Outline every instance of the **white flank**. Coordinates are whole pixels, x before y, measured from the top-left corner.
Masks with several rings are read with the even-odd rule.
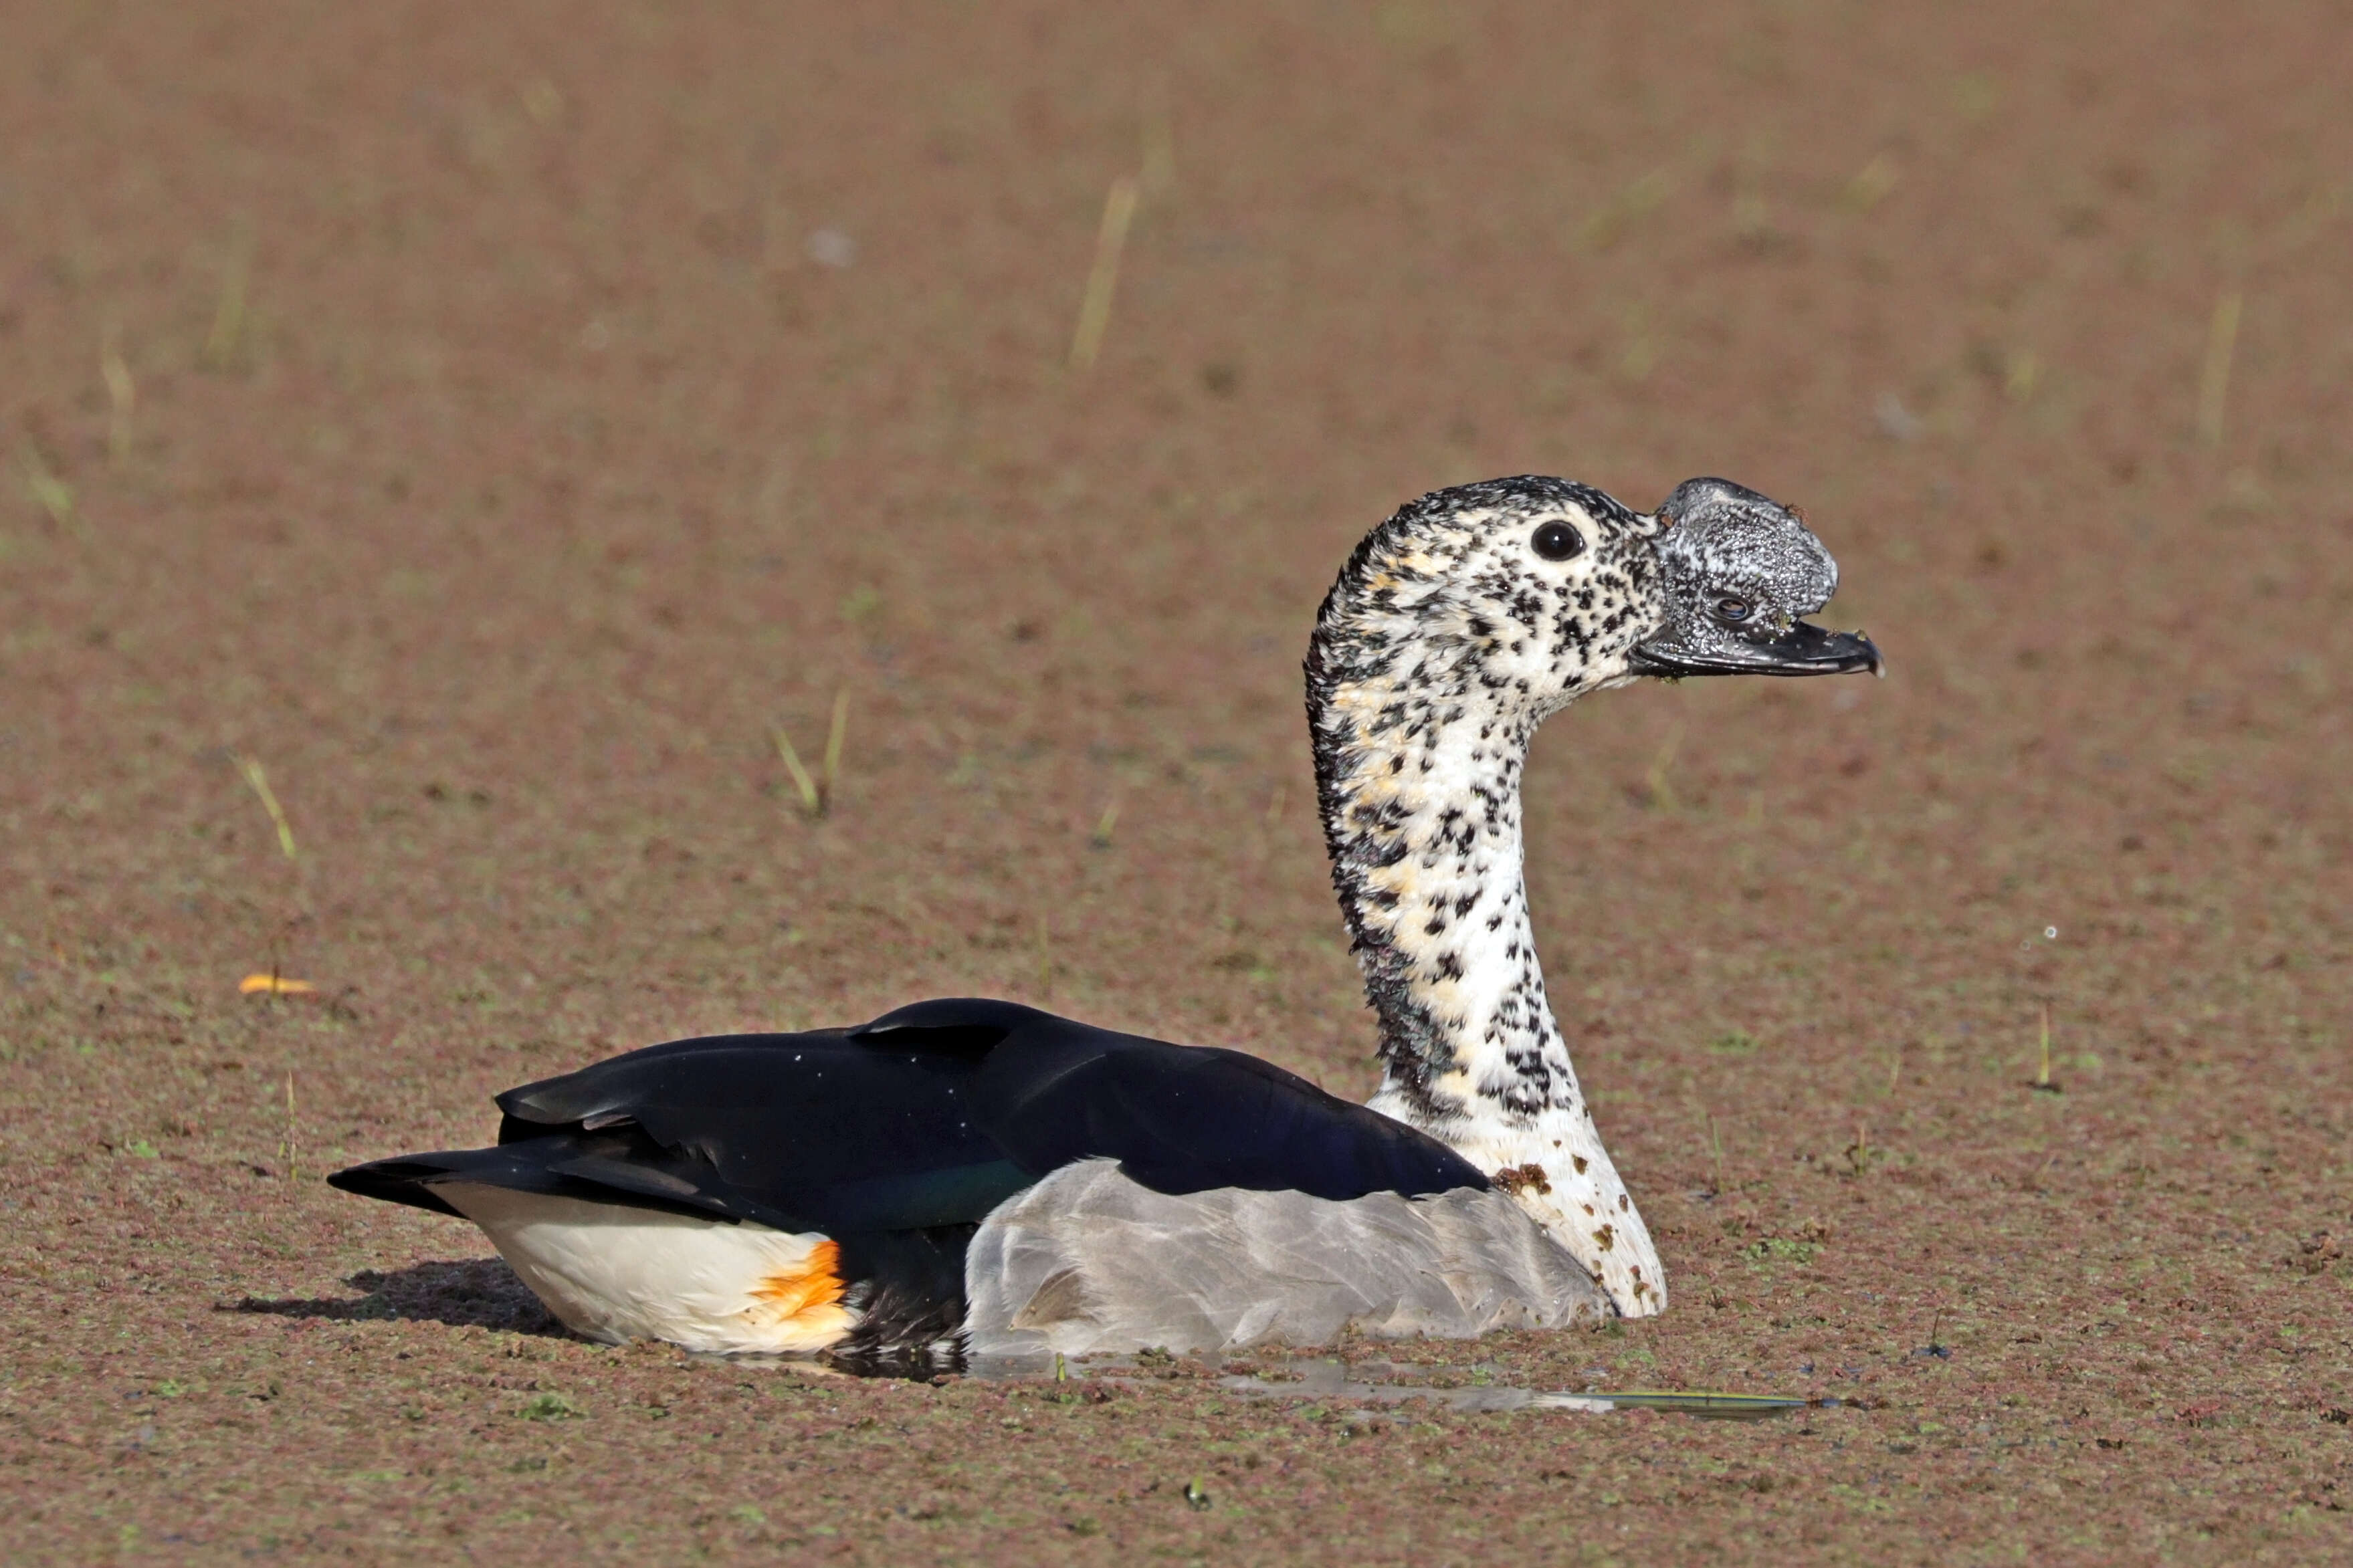
[[[481,1228],[517,1275],[569,1329],[609,1344],[652,1338],[706,1353],[805,1354],[826,1349],[856,1327],[859,1313],[839,1304],[832,1241],[819,1233],[789,1234],[748,1222],[732,1224],[669,1212],[522,1192],[470,1183],[441,1183],[433,1190]]]

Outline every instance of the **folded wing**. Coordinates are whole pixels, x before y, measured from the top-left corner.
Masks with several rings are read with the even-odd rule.
[[[1437,1141],[1243,1053],[1175,1045],[1103,1030],[1008,1003],[948,999],[905,1007],[857,1029],[704,1037],[655,1046],[502,1093],[496,1148],[403,1156],[354,1167],[330,1179],[344,1190],[454,1214],[431,1188],[448,1179],[664,1208],[840,1237],[970,1225],[1045,1175],[1082,1159],[1109,1158],[1140,1184],[1171,1195],[1223,1188],[1290,1191],[1341,1201],[1383,1191],[1411,1196],[1488,1184],[1480,1172]]]

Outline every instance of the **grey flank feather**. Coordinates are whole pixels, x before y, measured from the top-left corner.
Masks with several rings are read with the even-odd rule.
[[[1223,1189],[1180,1195],[1160,1194],[1126,1178],[1112,1161],[1092,1160],[1062,1168],[988,1216],[966,1255],[968,1352],[976,1356],[1229,1349],[1263,1343],[1325,1344],[1348,1329],[1372,1336],[1469,1338],[1503,1327],[1552,1328],[1613,1316],[1612,1306],[1587,1270],[1505,1193],[1463,1189],[1416,1200],[1386,1192],[1340,1203],[1291,1193]]]

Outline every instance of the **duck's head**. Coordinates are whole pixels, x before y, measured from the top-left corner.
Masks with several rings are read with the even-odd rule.
[[[1725,479],[1702,477],[1681,484],[1657,511],[1662,529],[1653,544],[1665,582],[1666,627],[1636,648],[1635,673],[1670,677],[1730,675],[1805,676],[1864,671],[1883,675],[1883,662],[1876,647],[1861,633],[1833,633],[1803,621],[1830,601],[1839,580],[1835,561],[1796,510]]]
[[[1310,650],[1311,704],[1322,717],[1344,690],[1356,695],[1353,730],[1419,731],[1471,710],[1535,722],[1588,692],[1645,676],[1828,674],[1883,669],[1878,649],[1862,635],[1829,632],[1801,620],[1826,604],[1838,583],[1835,562],[1794,510],[1724,479],[1698,479],[1682,484],[1654,515],[1641,515],[1592,487],[1556,478],[1522,475],[1440,489],[1407,505],[1363,539],[1324,600]]]
[[[1379,707],[1375,728],[1421,729],[1434,710],[1473,708],[1535,721],[1591,690],[1634,678],[1639,647],[1666,620],[1669,600],[1652,540],[1662,525],[1590,487],[1554,477],[1523,476],[1459,486],[1432,493],[1404,507],[1362,540],[1324,601],[1308,658],[1311,687],[1327,697],[1345,688],[1361,691]]]

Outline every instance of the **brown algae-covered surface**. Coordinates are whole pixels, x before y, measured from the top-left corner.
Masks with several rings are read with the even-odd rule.
[[[2347,777],[2353,774],[2352,14],[2341,4],[1472,5],[1312,0],[1266,5],[86,5],[23,0],[0,47],[0,1477],[12,1559],[1109,1561],[2342,1561],[2353,1554],[2353,1089]],[[1457,1386],[1718,1388],[1844,1402],[1758,1423],[1249,1396],[1186,1362],[1059,1384],[878,1383],[586,1344],[554,1331],[470,1227],[325,1189],[339,1163],[486,1139],[493,1090],[659,1037],[854,1020],[925,994],[997,993],[1172,1038],[1240,1046],[1362,1096],[1370,1039],[1312,821],[1297,666],[1314,605],[1349,544],[1399,500],[1445,482],[1524,470],[1568,473],[1647,507],[1687,475],[1717,471],[1805,507],[1846,573],[1830,623],[1870,628],[1890,679],[1655,685],[1594,699],[1549,728],[1530,769],[1531,885],[1554,994],[1608,1140],[1661,1238],[1673,1305],[1622,1330],[1341,1350]],[[1068,363],[1108,191],[1131,173],[1139,195],[1094,365]],[[838,693],[848,708],[831,814],[805,818],[771,730],[818,770]]]

